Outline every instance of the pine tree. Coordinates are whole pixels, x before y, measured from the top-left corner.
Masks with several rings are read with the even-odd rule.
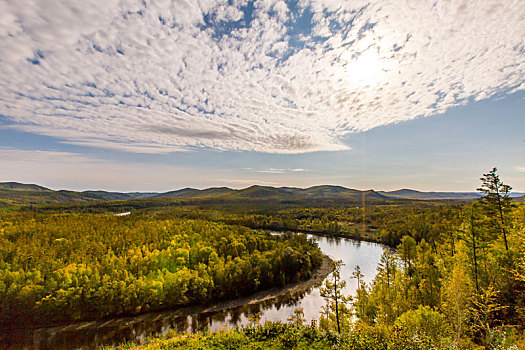
[[[324,285],[321,287],[320,292],[321,296],[325,299],[326,303],[326,310],[328,315],[331,313],[335,314],[338,334],[341,332],[341,325],[340,314],[342,309],[345,309],[345,305],[349,300],[349,298],[344,296],[342,293],[346,285],[346,281],[342,280],[340,274],[340,269],[343,264],[344,263],[340,260],[334,262],[333,271],[330,277],[325,280]]]
[[[358,285],[356,292],[356,299],[354,303],[354,307],[357,306],[356,312],[361,319],[365,319],[365,304],[367,295],[366,286],[363,280],[364,276],[361,272],[360,266],[356,265],[353,272],[351,277],[357,279]]]
[[[358,265],[356,265],[352,274],[352,278],[356,278],[358,283],[358,289],[362,288],[361,287],[361,282],[364,276],[363,275],[361,272],[360,266]]]
[[[503,235],[506,250],[508,251],[508,244],[505,226],[504,214],[506,214],[510,208],[510,199],[509,194],[512,189],[512,187],[503,183],[499,178],[496,166],[488,173],[484,174],[480,179],[482,182],[482,186],[476,190],[485,194],[480,200],[484,207],[487,215],[492,218],[497,222]]]

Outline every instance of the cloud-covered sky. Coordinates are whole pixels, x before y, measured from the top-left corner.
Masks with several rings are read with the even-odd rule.
[[[525,90],[525,7],[520,0],[323,1],[319,0],[298,1],[126,0],[0,0],[0,129],[23,133],[51,137],[63,146],[46,152],[59,152],[58,158],[89,164],[82,154],[74,156],[77,147],[155,156],[184,152],[226,151],[292,155],[323,151],[349,151],[353,146],[349,139],[354,135],[401,122],[448,113],[451,109],[489,99],[499,99]],[[307,163],[289,164],[280,163],[254,168],[251,173],[311,176],[316,172]],[[517,161],[512,169],[521,173],[525,163]],[[5,148],[0,150],[0,161],[8,162]],[[19,152],[25,152],[4,141],[3,146]]]

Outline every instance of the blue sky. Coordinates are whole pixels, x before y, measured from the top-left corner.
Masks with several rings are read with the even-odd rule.
[[[404,4],[353,2],[296,1],[124,1],[107,4],[92,0],[66,3],[51,0],[39,2],[4,1],[0,9],[0,180],[38,183],[53,188],[131,191],[161,191],[184,187],[226,186],[240,188],[254,184],[303,187],[321,184],[336,184],[354,188],[474,191],[480,175],[497,165],[503,180],[518,191],[525,191],[525,82],[524,9],[515,2],[477,1]]]

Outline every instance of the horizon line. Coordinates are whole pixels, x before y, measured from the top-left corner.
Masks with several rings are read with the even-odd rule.
[[[391,190],[380,190],[372,188],[363,189],[348,187],[344,185],[334,184],[321,184],[304,187],[285,185],[281,186],[258,184],[255,182],[248,186],[240,188],[225,186],[193,187],[188,186],[161,191],[142,191],[140,190],[124,191],[101,189],[85,189],[81,190],[69,189],[57,189],[36,183],[28,183],[10,180],[6,181],[0,181],[0,184],[11,183],[15,183],[25,185],[33,185],[55,191],[88,192],[98,192],[96,191],[111,193],[122,193],[126,194],[131,193],[153,193],[160,194],[188,189],[201,191],[204,190],[216,188],[226,188],[237,191],[247,189],[256,186],[280,189],[284,188],[307,189],[324,186],[336,187],[340,187],[351,190],[356,190],[361,192],[372,191],[379,193],[382,192],[393,192],[407,190],[425,193],[477,193],[482,194],[476,190],[465,191],[431,190],[423,190],[405,187]],[[525,191],[518,190],[514,189],[509,193],[520,194],[525,193]]]

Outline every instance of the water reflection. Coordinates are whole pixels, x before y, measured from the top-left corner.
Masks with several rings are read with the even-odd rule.
[[[307,323],[317,318],[324,303],[318,288],[315,286],[306,291],[284,295],[277,298],[221,311],[196,313],[190,308],[181,310],[147,314],[137,317],[123,318],[101,322],[88,322],[62,327],[47,328],[35,330],[10,330],[8,335],[0,336],[0,347],[10,349],[93,349],[99,346],[116,344],[127,341],[141,342],[150,334],[166,334],[170,328],[182,332],[194,332],[206,329],[212,331],[249,324],[252,317],[260,312],[260,321],[285,321],[292,315],[295,308],[302,306]],[[355,266],[360,266],[366,282],[370,282],[374,277],[376,268],[384,248],[377,244],[330,237],[320,237],[309,235],[318,242],[320,249],[334,260],[343,260],[344,265],[341,270],[341,276],[347,281],[346,294],[354,294],[358,282],[350,277]]]

